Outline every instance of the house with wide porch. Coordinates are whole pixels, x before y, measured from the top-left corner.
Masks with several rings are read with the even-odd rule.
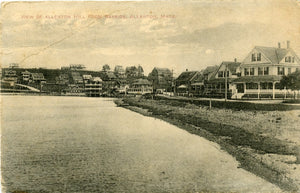
[[[99,77],[93,77],[90,75],[83,75],[82,78],[83,76],[84,85],[84,89],[86,96],[91,97],[99,97],[102,93],[102,79]]]
[[[127,89],[127,93],[129,94],[138,95],[142,95],[148,93],[152,93],[153,91],[152,83],[146,79],[143,79],[141,78],[136,80],[129,86],[131,87]]]
[[[207,96],[220,98],[224,98],[225,97],[226,83],[227,85],[227,97],[230,98],[232,94],[232,91],[233,87],[231,83],[232,83],[232,81],[240,76],[240,65],[242,64],[235,59],[234,61],[224,61],[220,64],[218,68],[206,82],[205,87],[205,95]]]
[[[258,99],[265,98],[273,99],[278,98],[285,98],[291,94],[292,95],[290,90],[282,89],[279,83],[283,76],[294,72],[300,69],[300,62],[299,58],[294,51],[290,47],[290,43],[291,42],[287,41],[286,48],[281,48],[280,42],[277,47],[269,47],[255,46],[243,61],[240,68],[241,72],[241,76],[233,81],[232,92],[233,90],[232,99],[247,99],[254,98]]]
[[[200,71],[190,71],[186,70],[186,71],[181,73],[175,81],[175,95],[184,96],[193,96],[200,92],[197,88],[201,87],[203,85],[202,80],[202,73],[201,75]]]

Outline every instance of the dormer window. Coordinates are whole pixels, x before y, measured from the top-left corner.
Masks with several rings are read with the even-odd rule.
[[[252,62],[257,61],[261,61],[261,53],[252,53],[252,61],[251,59]]]
[[[287,56],[285,58],[285,62],[292,63],[296,62],[295,61],[295,57]]]

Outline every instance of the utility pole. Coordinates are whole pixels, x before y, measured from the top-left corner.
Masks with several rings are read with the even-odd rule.
[[[227,78],[228,73],[227,75],[228,69],[228,64],[224,65],[226,66],[225,69],[225,103],[227,100],[227,89],[228,91],[227,85],[228,79],[227,81],[228,76]]]
[[[173,94],[175,97],[176,93],[175,95],[176,89],[175,91],[174,77],[174,71],[172,68],[172,72],[171,83],[171,87],[173,91]],[[173,89],[173,87],[174,87],[174,88]]]

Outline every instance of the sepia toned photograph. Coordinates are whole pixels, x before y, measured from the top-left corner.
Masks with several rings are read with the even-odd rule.
[[[210,0],[162,1],[5,1],[1,3],[1,71],[0,75],[1,83],[1,192],[6,193],[222,193],[261,193],[300,192],[300,0]]]

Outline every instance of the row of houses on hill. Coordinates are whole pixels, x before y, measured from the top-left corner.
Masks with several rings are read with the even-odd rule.
[[[187,70],[183,72],[176,78],[173,77],[173,72],[167,68],[160,68],[156,67],[150,72],[148,76],[144,76],[144,69],[140,66],[130,66],[125,68],[118,66],[111,72],[109,65],[104,65],[102,71],[87,71],[83,65],[79,64],[73,64],[68,67],[63,67],[59,70],[31,69],[24,69],[12,68],[6,69],[2,73],[2,80],[12,83],[16,82],[34,87],[43,89],[48,92],[57,92],[65,94],[84,94],[88,96],[93,96],[123,94],[165,93],[183,96],[206,97],[212,97],[237,99],[250,98],[271,98],[271,99],[288,97],[293,95],[291,91],[283,88],[279,83],[283,76],[300,70],[300,59],[290,46],[290,42],[288,40],[287,47],[283,48],[278,43],[278,47],[269,47],[255,46],[241,62],[236,61],[223,61],[220,65],[210,66],[201,71],[191,71]]]

